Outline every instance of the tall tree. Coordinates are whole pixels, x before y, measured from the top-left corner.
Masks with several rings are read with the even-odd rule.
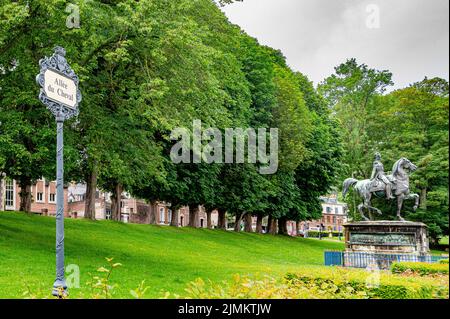
[[[395,91],[385,96],[379,97],[369,110],[369,120],[368,124],[371,134],[370,142],[373,148],[380,147],[385,159],[386,165],[392,164],[401,157],[406,157],[419,166],[418,170],[411,175],[411,191],[420,194],[420,208],[415,214],[412,209],[412,204],[406,203],[407,218],[424,222],[429,225],[431,237],[435,240],[448,233],[448,180],[449,146],[448,123],[449,119],[448,84],[444,79],[426,79],[407,88]],[[384,205],[383,210],[387,215],[395,216],[395,208],[390,205]],[[377,203],[378,206],[384,203]]]
[[[372,150],[368,142],[368,138],[369,132],[367,128],[367,124],[368,108],[376,96],[385,92],[386,88],[393,84],[392,79],[392,75],[388,70],[381,71],[369,68],[367,65],[357,63],[356,59],[350,59],[335,68],[335,73],[323,81],[317,88],[335,114],[343,131],[344,151],[343,158],[344,166],[341,178],[345,178],[353,175],[356,178],[368,178],[368,163],[372,163]]]

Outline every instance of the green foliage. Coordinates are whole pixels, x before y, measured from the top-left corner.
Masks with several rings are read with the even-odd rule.
[[[143,280],[137,288],[133,290],[130,290],[130,294],[136,299],[142,299],[144,298],[147,291],[150,287],[146,286],[145,285],[145,280]]]
[[[295,73],[307,106],[312,113],[312,130],[310,138],[305,145],[308,152],[306,160],[295,170],[296,180],[299,190],[301,201],[304,207],[302,213],[297,220],[312,220],[319,219],[322,213],[322,207],[319,198],[324,194],[332,190],[332,186],[336,185],[342,169],[342,156],[343,152],[342,141],[342,136],[338,121],[332,118],[329,110],[324,100],[314,88],[312,84],[307,77],[300,73]]]
[[[347,291],[351,291],[353,295],[359,295],[369,299],[423,299],[448,298],[449,289],[446,277],[441,281],[425,280],[414,277],[405,277],[383,273],[372,273],[358,270],[342,268],[333,268],[333,271],[329,271],[322,270],[313,272],[289,274],[285,277],[292,286],[312,285],[319,287],[333,287],[337,294]]]
[[[392,84],[390,72],[371,69],[365,64],[359,65],[354,58],[336,67],[336,72],[321,83],[318,90],[334,113],[342,132],[343,144],[342,170],[338,174],[341,183],[345,178],[352,177],[359,179],[368,178],[372,168],[373,154],[377,151],[382,153],[386,171],[388,174],[393,164],[401,157],[405,157],[420,167],[411,177],[410,187],[412,193],[420,194],[420,209],[414,212],[413,203],[405,202],[406,219],[423,222],[428,225],[432,241],[436,242],[448,233],[448,164],[449,142],[448,127],[448,81],[439,78],[427,79],[413,84],[409,87],[384,95],[386,88]],[[373,199],[373,206],[380,208],[384,214],[382,218],[395,218],[397,207],[396,203]],[[357,198],[349,203],[351,215],[357,219],[356,212]],[[314,98],[311,103],[316,103]]]
[[[440,263],[421,263],[403,262],[393,263],[391,269],[393,273],[399,273],[397,274],[406,273],[414,273],[423,276],[435,274],[444,274],[448,275],[449,273],[448,258],[444,264],[444,262]]]
[[[370,284],[368,278],[374,274],[360,270],[340,268],[334,268],[331,272],[329,268],[322,268],[310,269],[306,268],[296,273],[290,273],[281,278],[259,274],[252,276],[245,276],[235,275],[232,280],[216,283],[199,279],[190,283],[181,298],[208,299],[434,299],[438,298],[443,299],[448,298],[448,283],[419,278],[412,279],[384,273],[379,275],[379,283]],[[166,293],[166,297],[180,298],[180,296]]]
[[[113,262],[113,258],[109,258],[105,258],[108,263],[108,268],[104,267],[101,267],[96,270],[100,274],[96,276],[92,276],[91,280],[87,282],[90,292],[89,296],[82,295],[77,297],[93,299],[109,299],[114,296],[115,288],[119,286],[118,284],[112,284],[111,277],[113,270],[122,266],[122,264]],[[44,293],[41,288],[34,290],[28,285],[22,296],[27,299],[48,299],[48,291]],[[145,286],[145,280],[143,280],[136,289],[130,290],[130,294],[133,298],[138,299],[144,298],[149,287]],[[67,294],[63,287],[59,287],[57,298],[60,299],[69,299],[71,298],[70,294]]]
[[[186,289],[183,298],[194,299],[365,299],[365,294],[360,294],[355,295],[353,289],[348,289],[341,291],[334,285],[327,284],[317,285],[311,284],[293,285],[288,281],[283,279],[281,280],[268,275],[245,276],[235,275],[231,281],[224,281],[220,284],[216,284],[210,281],[206,282],[200,279],[190,283]],[[169,293],[165,297],[172,297]],[[175,296],[177,299],[181,296]]]
[[[318,238],[320,237],[325,238],[330,236],[330,233],[332,237],[339,237],[339,236],[343,237],[343,233],[338,232],[334,231],[330,232],[331,231],[323,231],[321,232],[317,231],[313,231],[309,230],[307,234],[308,234],[307,236],[311,238]]]
[[[110,283],[110,278],[113,272],[113,270],[123,265],[122,264],[113,262],[113,258],[109,258],[105,258],[108,263],[108,267],[101,267],[96,270],[100,275],[93,276],[91,281],[86,284],[91,287],[92,295],[92,299],[97,299],[101,298],[108,299],[112,296],[115,285]]]
[[[381,71],[369,68],[366,64],[358,64],[355,59],[350,59],[335,68],[335,73],[326,79],[319,85],[318,90],[335,113],[343,134],[344,145],[344,153],[343,157],[344,167],[342,179],[353,176],[356,178],[367,178],[369,173],[368,169],[373,160],[370,147],[368,141],[369,136],[373,133],[369,131],[366,126],[368,115],[368,109],[375,97],[383,93],[388,86],[392,84],[392,74],[388,71]]]
[[[426,79],[408,88],[402,89],[376,99],[369,109],[370,115],[368,123],[368,129],[371,133],[370,143],[373,147],[383,141],[382,151],[387,168],[401,157],[406,157],[418,166],[418,170],[411,175],[410,187],[412,192],[420,195],[420,206],[418,212],[413,212],[411,203],[406,203],[407,219],[421,221],[428,225],[431,237],[435,242],[448,233],[448,199],[449,141],[448,132],[449,110],[448,98],[445,97],[445,92],[429,88],[436,82],[445,86],[446,81],[437,79],[430,80]],[[395,205],[382,208],[387,214],[394,215]]]

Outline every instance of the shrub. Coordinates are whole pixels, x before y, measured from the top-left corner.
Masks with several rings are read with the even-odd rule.
[[[355,293],[354,289],[339,290],[335,285],[326,283],[319,286],[307,284],[303,285],[292,285],[284,278],[279,279],[267,275],[245,276],[235,275],[232,281],[224,281],[218,285],[210,281],[206,282],[200,279],[190,283],[186,290],[187,295],[182,298],[195,299],[334,299],[338,298],[345,299],[364,299],[368,297],[363,293]],[[165,298],[171,298],[170,293],[166,293]],[[180,298],[176,294],[174,298]]]
[[[87,299],[108,299],[114,297],[114,290],[119,285],[111,283],[111,275],[114,270],[122,266],[122,264],[113,262],[114,258],[105,258],[109,266],[97,268],[98,275],[92,276],[91,280],[87,282],[87,286],[91,288],[91,293],[87,296],[82,295],[78,298]],[[40,299],[55,298],[49,294],[48,288],[40,288],[36,291],[33,291],[29,286],[26,286],[22,294],[23,297],[29,299]],[[149,287],[145,286],[145,280],[143,280],[137,288],[129,291],[131,296],[136,299],[143,299]],[[71,298],[69,294],[68,296],[62,288],[58,290],[60,295],[56,298],[65,299]]]
[[[302,285],[321,287],[325,285],[332,285],[336,287],[337,298],[340,298],[340,293],[351,290],[355,295],[362,295],[372,299],[421,299],[448,298],[448,284],[441,282],[423,278],[408,278],[379,271],[371,273],[362,270],[339,268],[335,267],[327,271],[316,271],[312,273],[287,274],[286,278],[291,286],[304,286]]]
[[[334,231],[333,232],[327,231],[321,231],[323,232],[315,231],[308,231],[307,234],[308,237],[313,238],[319,238],[320,236],[323,238],[329,237],[331,232],[332,237],[339,237],[339,233],[343,239],[344,235],[341,231],[341,233]]]
[[[443,259],[438,262],[441,264],[447,264],[448,266],[449,262],[449,259]]]
[[[419,299],[448,298],[448,280],[438,280],[434,278],[418,277],[411,278],[378,271],[370,273],[364,270],[333,267],[314,267],[312,268],[304,268],[296,273],[291,273],[281,278],[275,278],[271,276],[234,276],[233,281],[224,281],[218,284],[200,279],[189,284],[186,290],[186,295],[182,298],[205,299],[314,299]],[[170,293],[166,293],[166,298],[171,297]],[[177,299],[181,296],[173,296]]]
[[[435,274],[440,274],[449,275],[449,270],[448,259],[447,264],[441,263],[430,263],[408,262],[401,262],[393,263],[391,267],[392,272],[397,274],[406,273],[413,273],[418,274],[421,276],[425,276]]]

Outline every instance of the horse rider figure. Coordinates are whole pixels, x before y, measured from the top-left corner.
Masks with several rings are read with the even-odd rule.
[[[384,171],[384,166],[381,161],[382,158],[380,153],[378,151],[375,155],[375,160],[373,164],[373,169],[371,177],[372,185],[373,185],[375,181],[380,181],[385,184],[386,188],[386,195],[387,199],[395,199],[395,198],[392,194],[392,184],[388,178],[387,177]]]

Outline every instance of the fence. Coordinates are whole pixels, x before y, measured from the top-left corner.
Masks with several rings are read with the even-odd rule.
[[[376,265],[380,269],[390,269],[393,262],[418,262],[435,263],[448,258],[446,257],[427,255],[394,254],[384,254],[376,253],[356,252],[329,251],[325,251],[325,266],[340,266],[358,268],[365,268]]]

